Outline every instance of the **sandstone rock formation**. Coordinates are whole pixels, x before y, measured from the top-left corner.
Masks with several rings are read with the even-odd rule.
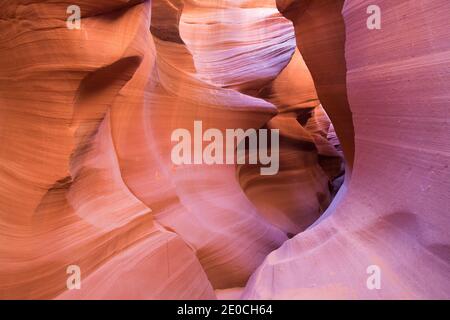
[[[281,248],[271,253],[249,282],[243,298],[297,299],[306,298],[358,299],[446,298],[450,295],[449,216],[449,198],[448,180],[450,176],[449,164],[449,102],[448,79],[450,40],[449,30],[442,27],[450,14],[450,3],[446,1],[430,1],[426,7],[414,1],[384,1],[377,2],[382,9],[382,29],[373,31],[365,29],[369,1],[346,1],[342,13],[345,24],[345,34],[332,34],[334,38],[345,39],[345,54],[346,58],[348,99],[355,127],[355,160],[351,179],[326,214],[316,222],[314,226],[285,243]],[[306,19],[323,15],[339,16],[341,9],[334,1],[310,1],[310,6],[295,12],[300,15],[292,18],[297,25]],[[309,49],[304,42],[305,50],[315,50],[315,46],[328,39],[332,35],[299,26],[298,39],[315,38]],[[367,268],[373,265],[379,266],[382,276],[380,291],[366,288]],[[289,1],[292,8],[307,1]],[[317,70],[313,60],[310,66],[313,77]],[[334,52],[337,62],[344,52]],[[339,136],[339,121],[333,121]],[[318,68],[317,79],[323,75],[323,70]],[[344,32],[342,28],[335,28],[334,33]],[[332,105],[330,114],[335,111]]]
[[[162,228],[154,219],[151,209],[135,196],[122,179],[120,154],[116,151],[120,132],[126,132],[125,128],[138,125],[116,120],[124,113],[124,117],[143,107],[145,102],[145,88],[155,63],[154,47],[149,33],[150,21],[150,2],[98,1],[75,1],[82,9],[82,30],[70,30],[66,28],[66,8],[74,2],[47,3],[43,1],[25,4],[18,2],[3,2],[1,13],[2,32],[0,50],[1,89],[0,100],[1,110],[0,123],[2,140],[0,177],[1,183],[0,298],[53,298],[66,291],[67,265],[79,265],[86,280],[83,290],[73,292],[74,298],[98,298],[107,297],[130,298],[214,298],[211,286],[192,249],[176,235]],[[147,272],[152,268],[159,273],[157,279]],[[118,267],[123,259],[133,262],[124,267]],[[112,283],[120,289],[112,291],[106,288]]]
[[[0,1],[0,177],[0,299],[170,299],[427,298],[450,297],[449,210],[449,72],[450,33],[445,27],[450,15],[450,4],[445,0],[433,0],[426,6],[412,0],[378,1],[383,13],[381,30],[366,29],[368,0],[196,0],[20,1]],[[171,158],[173,131],[182,127],[192,132],[194,121],[202,121],[203,129],[277,129],[280,133],[280,171],[274,176],[260,176],[260,164],[175,165]],[[366,267],[377,264],[382,270],[382,290],[368,290]],[[78,266],[81,271],[81,290],[69,290],[67,267]],[[66,27],[69,5],[81,7],[80,30]]]

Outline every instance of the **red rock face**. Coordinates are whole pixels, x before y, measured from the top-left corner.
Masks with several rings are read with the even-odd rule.
[[[249,299],[350,298],[446,298],[450,297],[449,212],[449,67],[450,35],[446,27],[450,11],[447,0],[432,0],[427,6],[414,1],[380,1],[382,29],[370,30],[366,27],[368,1],[224,0],[78,1],[20,3],[0,2],[0,236],[0,299],[190,299],[241,298]],[[194,130],[194,121],[202,121],[202,130],[261,129],[279,130],[279,169],[275,175],[261,175],[262,164],[173,164],[173,132],[178,129]],[[71,4],[81,8],[80,29],[71,29],[65,24]],[[367,270],[374,266],[381,271],[381,288],[370,288]],[[70,287],[71,265],[81,269],[81,288]]]
[[[243,295],[246,298],[278,298],[284,299],[316,298],[355,299],[448,298],[450,293],[449,270],[449,235],[448,230],[449,190],[447,181],[450,175],[449,163],[449,97],[448,86],[443,79],[448,79],[450,36],[449,31],[440,27],[450,12],[450,3],[446,1],[432,1],[425,7],[413,1],[378,1],[382,14],[382,26],[380,30],[368,30],[365,26],[369,1],[346,1],[342,11],[346,34],[332,36],[345,39],[345,53],[347,69],[347,94],[355,128],[355,160],[351,179],[325,215],[312,227],[288,241],[279,249],[271,253],[249,282]],[[369,290],[366,286],[367,268],[374,265],[380,268],[382,277],[380,290]],[[334,1],[311,1],[321,9],[329,8]],[[308,29],[299,28],[298,41],[308,37]],[[309,68],[314,76],[316,70],[313,62]],[[338,62],[343,52],[336,52]],[[312,4],[306,11],[316,9]],[[334,122],[339,136],[339,126]]]

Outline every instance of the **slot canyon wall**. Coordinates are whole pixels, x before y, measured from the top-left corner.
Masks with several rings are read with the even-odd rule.
[[[0,0],[0,257],[0,299],[307,299],[450,298],[449,168],[450,148],[449,104],[450,54],[450,1],[376,0],[382,11],[381,30],[367,29],[367,7],[375,2],[363,0],[144,0],[50,1]],[[173,132],[182,127],[192,132],[195,121],[201,121],[203,129],[279,129],[279,172],[272,176],[260,175],[260,164],[174,165],[171,157]],[[366,284],[368,266],[379,266],[382,276],[381,290],[369,290]],[[67,29],[67,8],[73,4],[81,8],[81,29]],[[79,266],[82,279],[80,290],[68,290],[68,266]]]

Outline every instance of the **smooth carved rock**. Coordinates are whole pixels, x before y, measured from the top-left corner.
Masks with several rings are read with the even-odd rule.
[[[449,163],[448,80],[450,37],[447,27],[450,5],[447,0],[434,0],[425,6],[415,1],[377,1],[382,10],[382,29],[369,31],[366,26],[368,0],[222,0],[86,1],[35,2],[31,3],[2,2],[0,14],[0,249],[0,298],[110,299],[351,298],[449,298],[450,291],[448,195]],[[173,165],[171,133],[178,128],[193,130],[194,121],[202,121],[203,129],[280,129],[280,172],[274,176],[260,176],[258,165]],[[80,31],[66,28],[67,6],[80,5],[82,15]],[[366,285],[368,266],[377,265],[382,272],[382,290],[369,290]],[[74,265],[81,269],[81,290],[67,289],[67,268]]]
[[[346,78],[347,72],[344,46],[345,44],[345,26],[341,12],[345,0],[277,0],[278,8],[283,15],[293,21],[297,40],[297,45],[312,75],[319,98],[333,123],[341,143],[347,163],[347,174],[351,173],[354,156],[354,131],[351,113],[347,97]],[[365,23],[360,27],[365,29]]]
[[[154,220],[151,209],[132,193],[122,179],[119,159],[115,151],[116,129],[120,124],[116,116],[116,110],[142,109],[145,105],[144,90],[155,61],[154,47],[149,33],[150,2],[74,1],[83,9],[82,30],[70,30],[65,27],[66,7],[75,3],[50,3],[42,2],[19,5],[10,3],[1,11],[0,78],[0,133],[3,144],[0,148],[0,184],[1,188],[0,213],[0,257],[0,298],[54,298],[66,290],[67,269],[68,265],[79,265],[86,280],[81,290],[64,297],[87,298],[115,297],[120,298],[186,298],[185,286],[191,286],[189,298],[215,298],[214,292],[192,249],[185,245],[179,237],[159,226]],[[142,266],[150,266],[161,273],[156,277]],[[122,256],[136,263],[123,268]],[[107,286],[114,282],[117,290],[110,292]],[[131,279],[141,279],[132,285],[133,290],[129,290]],[[178,278],[183,273],[185,281]],[[108,274],[98,275],[103,270]]]
[[[449,162],[450,156],[448,110],[449,95],[447,81],[449,65],[450,31],[442,27],[450,12],[450,2],[443,0],[432,1],[425,7],[414,1],[391,2],[377,1],[382,10],[382,29],[374,31],[366,29],[366,10],[371,1],[347,1],[342,9],[345,27],[348,100],[353,116],[356,137],[355,160],[351,179],[340,192],[337,200],[311,228],[286,242],[281,248],[271,253],[249,281],[242,298],[285,299],[319,298],[352,299],[448,298],[450,294],[449,235],[447,230],[449,201],[447,183],[450,177]],[[369,290],[366,284],[368,267],[374,265],[381,269],[381,290]],[[324,1],[316,1],[324,5],[314,15],[339,15],[340,8],[335,7],[336,13],[330,12]],[[308,39],[308,29],[299,29],[298,39]],[[326,36],[312,31],[315,35],[316,43],[320,43]],[[314,44],[303,43],[304,49],[314,51]],[[339,120],[334,122],[339,136]],[[311,74],[315,74],[315,67],[310,65]],[[344,52],[337,52],[335,62]]]

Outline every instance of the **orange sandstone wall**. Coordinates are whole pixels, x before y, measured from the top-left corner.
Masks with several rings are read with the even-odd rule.
[[[0,250],[0,299],[186,299],[245,298],[249,299],[348,298],[449,298],[449,177],[449,31],[445,28],[450,14],[450,3],[445,0],[432,0],[426,6],[411,0],[380,0],[382,29],[369,31],[366,27],[368,1],[294,0],[271,0],[37,1],[0,1]],[[180,127],[192,131],[194,121],[202,121],[203,129],[280,129],[280,172],[274,176],[260,176],[258,165],[173,165],[171,133]],[[367,290],[367,267],[376,264],[382,271],[382,290]],[[80,31],[66,28],[67,6],[78,5],[82,11]],[[80,266],[82,279],[81,290],[67,290],[67,266]],[[332,203],[333,197],[343,180],[344,165],[347,179]]]

